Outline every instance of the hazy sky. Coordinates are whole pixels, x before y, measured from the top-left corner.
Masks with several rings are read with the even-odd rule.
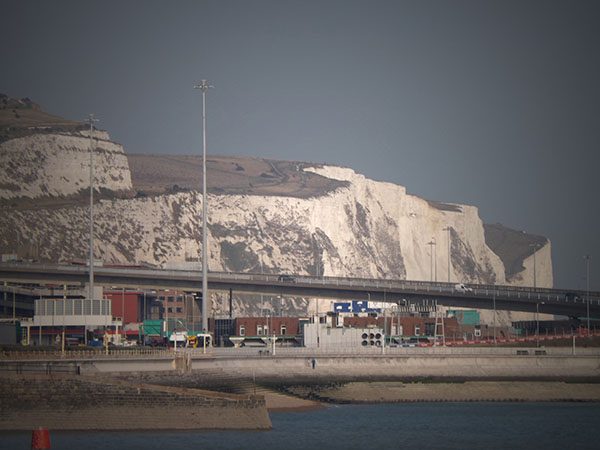
[[[207,97],[209,153],[319,162],[348,166],[374,179],[390,181],[406,186],[409,192],[429,199],[477,205],[483,220],[546,236],[552,240],[556,287],[585,288],[585,253],[591,254],[591,287],[600,291],[600,203],[597,198],[600,140],[600,1],[372,1],[118,1],[1,1],[0,91],[14,97],[29,96],[48,111],[73,119],[83,119],[91,111],[101,119],[101,125],[131,153],[201,153],[200,92],[192,89],[194,83],[206,77],[215,87]]]

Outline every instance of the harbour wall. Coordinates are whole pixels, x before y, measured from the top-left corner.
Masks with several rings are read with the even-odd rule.
[[[3,372],[30,373],[34,372],[50,374],[62,372],[76,374],[171,372],[176,374],[193,373],[204,374],[207,379],[213,378],[250,379],[280,383],[292,383],[299,380],[313,382],[391,380],[400,380],[414,378],[438,378],[491,380],[498,379],[589,379],[600,380],[600,353],[595,349],[582,349],[575,355],[561,350],[520,349],[495,349],[478,352],[408,352],[389,355],[379,354],[366,355],[311,353],[295,354],[291,352],[276,355],[254,352],[240,354],[202,355],[184,352],[165,357],[143,358],[119,358],[103,357],[79,359],[13,360],[0,360]]]
[[[285,383],[301,380],[306,381],[327,382],[336,380],[343,381],[368,381],[373,379],[390,380],[427,377],[438,378],[480,379],[565,379],[573,378],[590,379],[600,379],[600,358],[597,354],[583,355],[452,355],[425,355],[332,356],[322,355],[296,357],[284,356],[240,357],[203,359],[192,359],[188,366],[180,367],[180,373],[196,372],[215,377],[227,374],[228,377]],[[119,361],[93,361],[80,366],[84,373],[111,372],[142,372],[155,371],[162,366],[166,370],[173,370],[175,363],[168,364],[155,362],[129,361],[124,364]]]
[[[270,429],[271,424],[263,396],[225,394],[177,387],[157,386],[111,379],[107,377],[89,377],[73,375],[33,375],[29,374],[5,375],[0,376],[0,430],[29,430],[42,426],[54,430],[100,430],[219,429]]]

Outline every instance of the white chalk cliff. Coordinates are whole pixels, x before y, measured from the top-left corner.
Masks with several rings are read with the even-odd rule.
[[[280,195],[209,194],[208,198],[209,266],[211,271],[226,271],[309,274],[330,276],[447,281],[449,262],[451,282],[533,285],[533,246],[522,245],[522,255],[507,271],[508,259],[486,239],[486,230],[475,206],[431,202],[407,193],[403,186],[371,180],[347,168],[306,164],[301,170],[344,181],[344,185],[317,197],[302,198]],[[0,222],[0,252],[11,253],[35,244],[38,260],[65,261],[87,257],[88,208],[83,201],[65,205],[23,206],[23,199],[31,200],[84,195],[89,185],[89,139],[84,132],[55,133],[45,132],[3,141],[0,145],[0,199],[4,204]],[[97,133],[98,147],[94,152],[95,186],[115,195],[101,197],[95,209],[95,254],[107,262],[177,265],[200,253],[202,215],[202,196],[197,192],[183,192],[135,198],[127,157],[121,145],[111,142],[106,133]],[[551,243],[543,237],[536,249],[537,287],[552,287]],[[251,314],[253,307],[236,298],[236,309]],[[305,311],[307,303],[297,299],[289,311]]]

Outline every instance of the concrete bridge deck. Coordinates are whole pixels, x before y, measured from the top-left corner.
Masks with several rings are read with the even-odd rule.
[[[536,312],[574,317],[587,317],[588,308],[590,317],[600,318],[600,293],[574,290],[534,288],[494,285],[470,285],[468,290],[457,290],[454,283],[447,283],[401,280],[369,279],[326,277],[292,276],[282,277],[268,274],[223,273],[211,272],[208,277],[208,287],[212,290],[259,293],[287,296],[344,299],[363,299],[402,304],[417,302],[436,302],[440,305],[473,308]],[[96,267],[95,272],[95,283],[101,285],[153,289],[176,289],[201,292],[202,276],[200,271],[178,271],[158,269],[143,269]],[[0,265],[0,280],[15,283],[26,283],[85,284],[88,279],[88,269],[84,266],[4,263]]]

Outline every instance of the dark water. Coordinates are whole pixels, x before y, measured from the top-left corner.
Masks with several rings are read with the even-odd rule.
[[[216,449],[370,449],[374,450],[391,449],[600,449],[600,403],[419,403],[418,404],[354,405],[333,406],[319,411],[271,414],[273,430],[263,432],[51,432],[52,449],[79,449],[83,450],[130,449],[193,450]],[[0,434],[0,449],[30,449],[31,433]]]

